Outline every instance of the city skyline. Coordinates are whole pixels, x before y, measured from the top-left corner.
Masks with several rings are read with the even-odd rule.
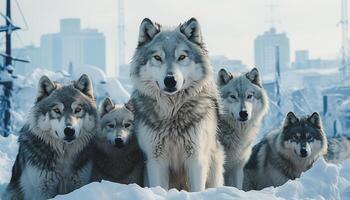
[[[177,25],[193,16],[197,17],[202,26],[204,38],[211,56],[223,55],[229,58],[242,60],[250,68],[254,62],[254,38],[268,29],[269,25],[265,21],[268,15],[266,6],[270,1],[261,1],[257,2],[233,0],[235,1],[224,0],[214,3],[207,0],[203,1],[196,0],[188,2],[183,0],[177,1],[165,1],[157,2],[153,0],[143,1],[130,0],[125,2],[126,28],[126,62],[130,62],[131,57],[137,42],[139,24],[144,17],[148,17],[153,20],[165,25]],[[117,1],[109,0],[99,4],[92,0],[88,0],[82,5],[78,0],[49,1],[37,0],[20,2],[22,10],[28,22],[29,30],[19,33],[22,41],[14,36],[14,47],[18,48],[27,45],[34,44],[38,46],[41,35],[59,31],[59,20],[65,18],[81,18],[83,27],[98,29],[106,35],[107,47],[107,67],[111,74],[111,68],[115,66],[117,30]],[[340,28],[336,26],[340,18],[340,1],[325,0],[321,2],[314,0],[307,1],[297,0],[290,2],[280,0],[277,14],[282,22],[277,27],[278,32],[285,32],[290,39],[291,47],[291,58],[294,58],[294,51],[300,49],[308,49],[311,53],[310,57],[335,58],[339,56],[340,42]],[[25,26],[18,12],[14,7],[13,12],[14,21],[21,26]],[[0,7],[4,8],[4,1],[0,2]],[[200,3],[201,10],[196,9]]]

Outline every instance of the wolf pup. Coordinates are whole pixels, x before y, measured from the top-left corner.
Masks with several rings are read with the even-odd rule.
[[[210,64],[208,55],[204,45],[199,23],[193,18],[172,30],[162,30],[160,26],[145,18],[141,23],[138,44],[131,65],[131,77],[135,90],[132,95],[132,100],[135,107],[135,128],[139,144],[146,157],[146,165],[150,186],[160,186],[169,189],[169,174],[176,176],[186,175],[189,191],[201,191],[208,187],[215,187],[223,184],[223,171],[224,153],[220,144],[217,140],[218,102],[218,93],[213,76],[213,72]]]
[[[244,169],[244,190],[260,190],[266,187],[272,186],[276,187],[281,185],[288,181],[300,177],[301,173],[309,169],[317,159],[327,153],[327,140],[323,130],[322,123],[319,114],[315,112],[311,116],[298,118],[294,115],[293,111],[287,114],[287,115],[282,129],[277,130],[270,133],[259,143],[254,146],[252,154]]]
[[[110,98],[106,98],[103,102],[100,110],[101,126],[101,133],[98,135],[96,144],[96,151],[94,157],[93,177],[92,177],[93,181],[109,180],[110,181],[126,184],[132,183],[136,183],[141,186],[143,186],[143,182],[144,160],[142,152],[139,147],[133,129],[134,118],[132,106],[130,103],[122,105],[114,104]]]
[[[328,148],[327,155],[325,155],[325,160],[328,162],[335,163],[339,163],[345,160],[350,158],[350,138],[347,136],[340,136],[342,137],[332,138],[328,138]]]
[[[224,147],[226,156],[225,167],[225,185],[232,186],[242,189],[243,177],[243,168],[250,156],[253,143],[259,130],[262,119],[268,111],[268,97],[261,83],[258,70],[255,68],[249,72],[238,76],[235,76],[224,69],[220,69],[218,76],[218,84],[224,106],[224,112],[220,115],[219,130],[219,138],[221,143]]]
[[[98,116],[94,98],[92,85],[91,81],[87,75],[82,75],[77,81],[67,85],[62,85],[53,82],[46,76],[41,77],[36,101],[30,113],[28,120],[22,129],[18,140],[19,144],[19,150],[12,171],[12,176],[9,184],[2,198],[5,199],[31,199],[36,200],[52,198],[59,194],[66,194],[88,183],[90,179],[92,167],[92,142],[98,129]]]

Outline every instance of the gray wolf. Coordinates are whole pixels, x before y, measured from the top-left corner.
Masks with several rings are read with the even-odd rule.
[[[325,160],[332,163],[339,163],[345,160],[350,158],[350,138],[346,136],[340,136],[342,137],[332,138],[328,138],[328,148],[327,155],[325,155]]]
[[[219,129],[219,139],[225,150],[226,158],[224,168],[225,166],[225,185],[232,186],[242,189],[243,177],[243,167],[250,157],[252,146],[260,127],[263,117],[267,114],[269,104],[266,92],[262,86],[258,70],[255,68],[248,72],[240,75],[235,75],[223,69],[219,70],[217,83],[219,87],[220,92],[223,103],[223,111],[220,116]]]
[[[141,22],[138,44],[131,63],[131,70],[130,75],[135,89],[132,95],[132,101],[135,108],[135,130],[139,144],[146,157],[146,166],[150,186],[160,186],[168,190],[171,177],[185,177],[177,180],[187,180],[179,185],[188,185],[189,191],[201,191],[208,187],[215,187],[223,184],[223,172],[224,152],[217,138],[217,124],[219,111],[218,92],[215,82],[207,51],[204,46],[203,39],[198,21],[194,18],[171,30],[164,29],[159,25],[146,18]]]
[[[285,118],[283,128],[273,131],[266,135],[262,141],[254,146],[252,154],[244,169],[244,184],[243,189],[247,191],[250,190],[260,190],[266,187],[272,186],[276,187],[281,185],[288,181],[300,177],[301,173],[311,168],[314,162],[325,154],[327,153],[327,139],[325,134],[323,131],[322,122],[318,113],[314,113],[310,116],[301,117],[299,118],[295,116],[293,112],[289,112]]]
[[[46,76],[41,77],[36,101],[30,113],[29,118],[22,129],[18,140],[19,144],[19,150],[12,171],[12,176],[9,184],[3,195],[2,199],[34,199],[36,200],[52,198],[59,194],[66,194],[88,183],[90,179],[92,164],[92,159],[91,161],[93,141],[98,129],[98,116],[95,101],[93,95],[93,90],[91,81],[87,75],[82,75],[78,80],[68,85],[62,85],[53,82]]]
[[[144,161],[143,154],[138,145],[136,137],[133,130],[134,122],[134,116],[131,102],[124,104],[114,104],[110,98],[106,98],[103,102],[100,111],[100,123],[101,131],[98,135],[96,141],[96,148],[94,158],[92,181],[96,181],[107,180],[124,184],[135,183],[143,187],[143,181]]]

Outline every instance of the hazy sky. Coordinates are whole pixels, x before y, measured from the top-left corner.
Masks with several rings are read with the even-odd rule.
[[[127,47],[126,52],[127,61],[129,61],[136,46],[139,25],[143,18],[147,17],[164,25],[177,25],[193,16],[199,20],[207,47],[210,55],[224,55],[230,58],[243,60],[244,63],[250,66],[254,64],[253,43],[255,37],[263,32],[269,27],[266,21],[269,16],[267,5],[272,0],[125,0],[126,36]],[[96,28],[105,33],[107,40],[107,62],[109,70],[115,65],[117,32],[117,0],[18,0],[29,25],[29,30],[19,32],[22,42],[15,37],[15,47],[31,44],[39,45],[40,37],[43,33],[50,33],[59,31],[59,19],[75,17],[81,18],[83,27]],[[276,13],[280,21],[278,31],[286,32],[290,39],[292,60],[294,60],[294,51],[300,49],[309,49],[311,57],[334,58],[339,57],[340,41],[340,29],[337,25],[340,18],[340,0],[275,0],[278,5]],[[20,16],[14,0],[12,0],[14,20],[21,26],[25,25]],[[0,10],[4,13],[5,0],[0,0]],[[4,48],[3,44],[0,48]]]

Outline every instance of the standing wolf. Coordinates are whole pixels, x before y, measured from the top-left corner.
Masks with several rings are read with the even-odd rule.
[[[101,133],[97,135],[96,150],[94,158],[93,176],[93,181],[109,180],[110,181],[126,184],[132,183],[136,183],[143,187],[143,182],[144,160],[142,152],[139,147],[137,141],[133,128],[134,118],[132,106],[130,103],[123,105],[114,104],[110,98],[106,98],[102,104],[100,111],[101,122],[100,120],[101,128]]]
[[[140,27],[138,46],[135,52],[131,66],[131,76],[135,89],[132,98],[135,109],[135,129],[140,146],[146,156],[147,161],[146,165],[150,186],[161,186],[168,190],[170,173],[172,177],[186,176],[189,191],[200,191],[208,187],[215,187],[223,184],[223,171],[224,153],[217,139],[218,103],[218,94],[207,52],[204,46],[199,23],[193,18],[173,30],[161,30],[160,26],[147,19],[143,20]]]
[[[224,106],[224,112],[220,116],[219,130],[220,128],[219,138],[221,143],[224,147],[226,156],[225,169],[225,185],[230,186],[234,186],[240,189],[242,188],[243,176],[243,168],[250,156],[253,143],[259,130],[262,119],[268,110],[268,98],[266,93],[262,86],[258,70],[255,68],[249,72],[238,76],[235,76],[224,69],[220,69],[218,76],[218,83]]]
[[[297,118],[291,111],[286,117],[283,128],[269,133],[261,142],[254,146],[252,155],[244,170],[244,190],[260,190],[266,187],[272,186],[277,187],[292,179],[300,177],[301,173],[309,169],[317,159],[327,153],[327,140],[323,130],[321,119],[318,113],[314,113],[308,117]]]
[[[95,133],[98,128],[98,118],[97,111],[93,94],[92,84],[88,76],[82,75],[79,80],[69,85],[61,85],[53,82],[46,76],[41,77],[36,102],[29,115],[29,119],[22,129],[18,140],[19,144],[19,150],[12,171],[12,176],[9,184],[2,198],[5,199],[31,199],[36,200],[52,198],[59,194],[65,194],[74,190],[88,183],[90,177],[92,166],[91,155],[92,157],[92,143]]]

